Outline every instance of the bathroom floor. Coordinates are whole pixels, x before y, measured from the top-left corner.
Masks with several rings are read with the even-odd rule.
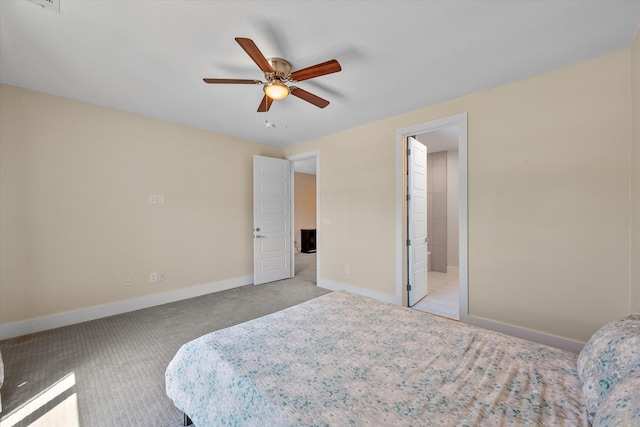
[[[428,274],[428,293],[426,297],[421,300],[415,305],[412,308],[422,311],[428,312],[452,319],[459,320],[459,277],[457,269],[445,273],[430,271]]]

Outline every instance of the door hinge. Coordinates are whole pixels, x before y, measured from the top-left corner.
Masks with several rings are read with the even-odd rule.
[[[411,284],[409,283],[407,283],[407,291],[411,291],[412,289]]]
[[[411,200],[411,194],[407,194],[406,196],[406,200],[409,201]]]
[[[409,148],[407,148],[407,155],[411,155],[411,149]]]
[[[406,245],[409,246],[411,246],[411,240],[409,239],[406,240]]]

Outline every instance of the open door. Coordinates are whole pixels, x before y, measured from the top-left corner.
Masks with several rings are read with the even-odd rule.
[[[407,206],[408,220],[407,224],[408,276],[407,288],[408,292],[408,305],[413,306],[427,295],[427,282],[428,278],[427,261],[427,148],[413,137],[407,137]]]
[[[253,161],[254,189],[254,284],[261,284],[291,277],[291,183],[290,161],[286,160],[254,155]]]

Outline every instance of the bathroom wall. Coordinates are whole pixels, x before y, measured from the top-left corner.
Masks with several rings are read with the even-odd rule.
[[[447,159],[447,151],[440,151],[442,152],[429,153],[427,160],[427,181],[428,213],[428,232],[429,240],[428,249],[431,253],[431,271],[447,273]]]
[[[446,183],[447,191],[447,270],[449,273],[452,269],[459,268],[459,200],[458,154],[458,150],[447,150],[447,179]]]

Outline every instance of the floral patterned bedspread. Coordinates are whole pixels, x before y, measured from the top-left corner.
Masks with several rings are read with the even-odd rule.
[[[196,427],[240,425],[245,426],[385,426],[398,425],[497,426],[526,425],[573,426],[588,425],[576,368],[577,355],[571,353],[341,291],[331,293],[277,313],[209,334],[184,344],[166,370],[166,391],[177,407],[191,417]]]

